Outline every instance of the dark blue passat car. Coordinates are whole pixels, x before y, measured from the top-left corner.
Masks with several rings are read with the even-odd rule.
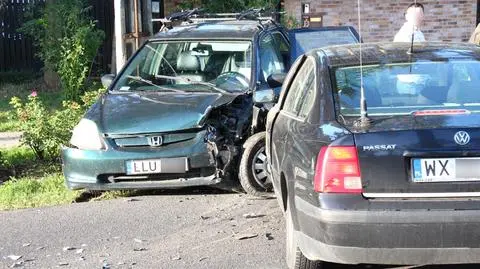
[[[287,261],[290,268],[313,268],[327,262],[350,264],[451,264],[480,262],[480,134],[480,48],[469,44],[419,43],[412,48],[406,43],[381,43],[377,44],[364,44],[362,51],[358,45],[335,46],[310,51],[295,62],[286,78],[280,99],[268,115],[266,149],[269,167],[275,191],[286,218],[287,242]],[[360,52],[363,56],[363,68],[359,64]]]

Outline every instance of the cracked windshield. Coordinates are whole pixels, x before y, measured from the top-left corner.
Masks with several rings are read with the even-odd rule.
[[[114,90],[121,91],[169,91],[176,92],[180,91],[193,92],[209,92],[214,91],[226,93],[238,93],[245,92],[250,84],[252,72],[252,51],[250,42],[225,42],[197,41],[195,42],[153,42],[146,45],[138,54],[116,83]]]

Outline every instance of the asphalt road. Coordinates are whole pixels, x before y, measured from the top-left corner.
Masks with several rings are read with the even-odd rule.
[[[197,268],[285,268],[284,249],[284,226],[283,217],[275,199],[260,200],[237,194],[220,194],[214,191],[193,192],[188,190],[150,195],[96,202],[80,203],[56,207],[0,212],[0,268]],[[331,265],[326,268],[344,269],[373,268],[368,266],[345,266]],[[480,266],[448,266],[443,268],[480,268]]]

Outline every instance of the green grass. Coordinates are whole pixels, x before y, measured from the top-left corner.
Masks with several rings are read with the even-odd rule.
[[[26,165],[32,165],[36,163],[36,157],[34,153],[30,148],[26,147],[13,147],[15,148],[1,149],[0,152],[0,157],[6,167],[11,167]]]
[[[16,147],[18,148],[4,149],[0,150],[2,164],[14,177],[8,180],[0,186],[0,210],[6,210],[35,207],[56,205],[70,203],[74,201],[81,193],[77,191],[71,191],[66,188],[64,184],[64,178],[61,172],[60,164],[49,162],[42,162],[37,160],[35,155],[31,149],[24,147]]]
[[[8,210],[26,208],[49,206],[71,203],[80,195],[80,191],[72,191],[67,189],[64,184],[64,176],[60,173],[55,173],[39,178],[32,178],[28,177],[19,179],[13,179],[6,182],[2,185],[0,185],[0,210]]]

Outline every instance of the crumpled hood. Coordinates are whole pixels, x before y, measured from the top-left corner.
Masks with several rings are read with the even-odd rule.
[[[188,129],[200,127],[203,119],[210,111],[210,107],[214,108],[232,102],[236,97],[236,95],[224,95],[217,93],[193,93],[179,94],[175,93],[141,92],[134,92],[130,93],[115,93],[106,95],[101,99],[97,109],[92,109],[98,111],[101,115],[93,116],[101,122],[98,122],[100,131],[107,134],[131,134],[168,132]]]

